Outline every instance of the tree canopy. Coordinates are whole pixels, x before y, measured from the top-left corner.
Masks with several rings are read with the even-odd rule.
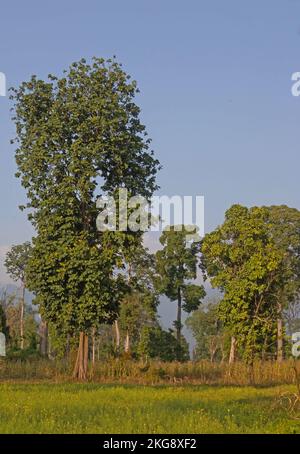
[[[46,82],[34,76],[11,93],[14,104],[16,131],[16,159],[19,177],[27,193],[28,201],[23,208],[29,209],[29,217],[36,229],[37,234],[33,242],[33,254],[29,264],[27,276],[29,288],[35,292],[43,317],[57,326],[73,332],[81,332],[82,340],[90,328],[115,319],[124,289],[124,279],[116,271],[124,266],[120,249],[124,244],[124,232],[98,232],[96,226],[97,198],[104,194],[115,195],[119,188],[125,187],[131,195],[150,197],[157,187],[155,177],[160,165],[153,155],[145,127],[139,119],[140,110],[133,100],[138,90],[136,84],[115,60],[94,58],[90,65],[83,59],[72,64],[61,78],[50,74]],[[79,372],[83,377],[86,373],[84,363]]]
[[[256,354],[273,342],[278,314],[278,295],[281,295],[281,303],[286,299],[294,297],[298,290],[298,245],[299,237],[298,214],[286,207],[258,207],[248,208],[238,205],[234,205],[226,212],[224,223],[213,231],[205,236],[202,245],[201,266],[205,276],[209,278],[213,287],[218,287],[223,293],[223,298],[220,304],[220,315],[225,325],[237,339],[245,357],[251,361]],[[295,221],[293,225],[284,218],[291,215]]]

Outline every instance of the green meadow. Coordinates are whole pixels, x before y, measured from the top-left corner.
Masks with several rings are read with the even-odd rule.
[[[202,434],[233,433],[300,433],[300,421],[289,415],[277,402],[280,395],[285,392],[295,392],[294,386],[285,385],[272,387],[196,386],[153,386],[111,385],[67,383],[59,384],[18,384],[2,383],[0,387],[0,433],[129,433],[144,433],[149,434],[162,433],[198,433]]]

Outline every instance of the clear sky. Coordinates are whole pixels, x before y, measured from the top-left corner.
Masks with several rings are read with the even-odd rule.
[[[95,1],[57,0],[46,2],[34,0],[1,2],[0,19],[0,71],[6,74],[8,86],[17,84],[35,74],[44,79],[49,72],[60,74],[70,63],[83,57],[101,56],[109,57],[115,54],[124,67],[138,82],[141,92],[137,101],[142,108],[142,117],[153,140],[153,146],[163,166],[159,176],[160,194],[204,195],[206,201],[205,218],[206,230],[210,230],[223,220],[224,211],[233,203],[254,204],[285,204],[300,208],[298,181],[300,158],[300,99],[291,95],[291,74],[300,70],[300,0],[126,0]],[[0,97],[0,182],[1,204],[0,231],[0,257],[9,245],[30,239],[32,232],[24,213],[19,212],[17,207],[24,201],[24,194],[14,176],[14,148],[8,143],[13,134],[9,98]],[[1,271],[0,281],[6,279]]]

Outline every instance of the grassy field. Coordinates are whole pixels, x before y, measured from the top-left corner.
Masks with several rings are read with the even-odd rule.
[[[211,386],[147,386],[84,384],[67,383],[63,384],[19,384],[1,383],[0,388],[0,433],[176,433],[300,433],[300,421],[289,417],[285,411],[276,406],[276,400],[283,391],[295,391],[294,386],[285,385],[268,388]]]
[[[295,384],[294,361],[288,360],[279,363],[275,361],[258,361],[254,363],[252,378],[250,378],[249,367],[240,361],[231,365],[206,361],[192,362],[161,362],[153,360],[146,365],[138,361],[118,358],[102,361],[97,361],[94,368],[90,368],[89,379],[95,383],[150,385],[164,384],[201,385],[240,386],[255,385],[268,387],[269,386]],[[0,359],[0,381],[25,382],[49,381],[58,383],[68,381],[72,375],[75,359],[67,361],[60,360],[54,361],[40,359],[23,361],[19,360],[9,361]],[[300,364],[298,360],[298,373],[300,377]]]

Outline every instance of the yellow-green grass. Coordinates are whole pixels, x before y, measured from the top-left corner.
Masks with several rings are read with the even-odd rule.
[[[62,383],[58,384],[20,384],[2,383],[0,387],[0,433],[183,433],[300,433],[300,421],[289,417],[285,411],[276,405],[276,400],[281,393],[287,391],[294,392],[294,386],[286,385],[268,388],[211,386],[147,386]]]

